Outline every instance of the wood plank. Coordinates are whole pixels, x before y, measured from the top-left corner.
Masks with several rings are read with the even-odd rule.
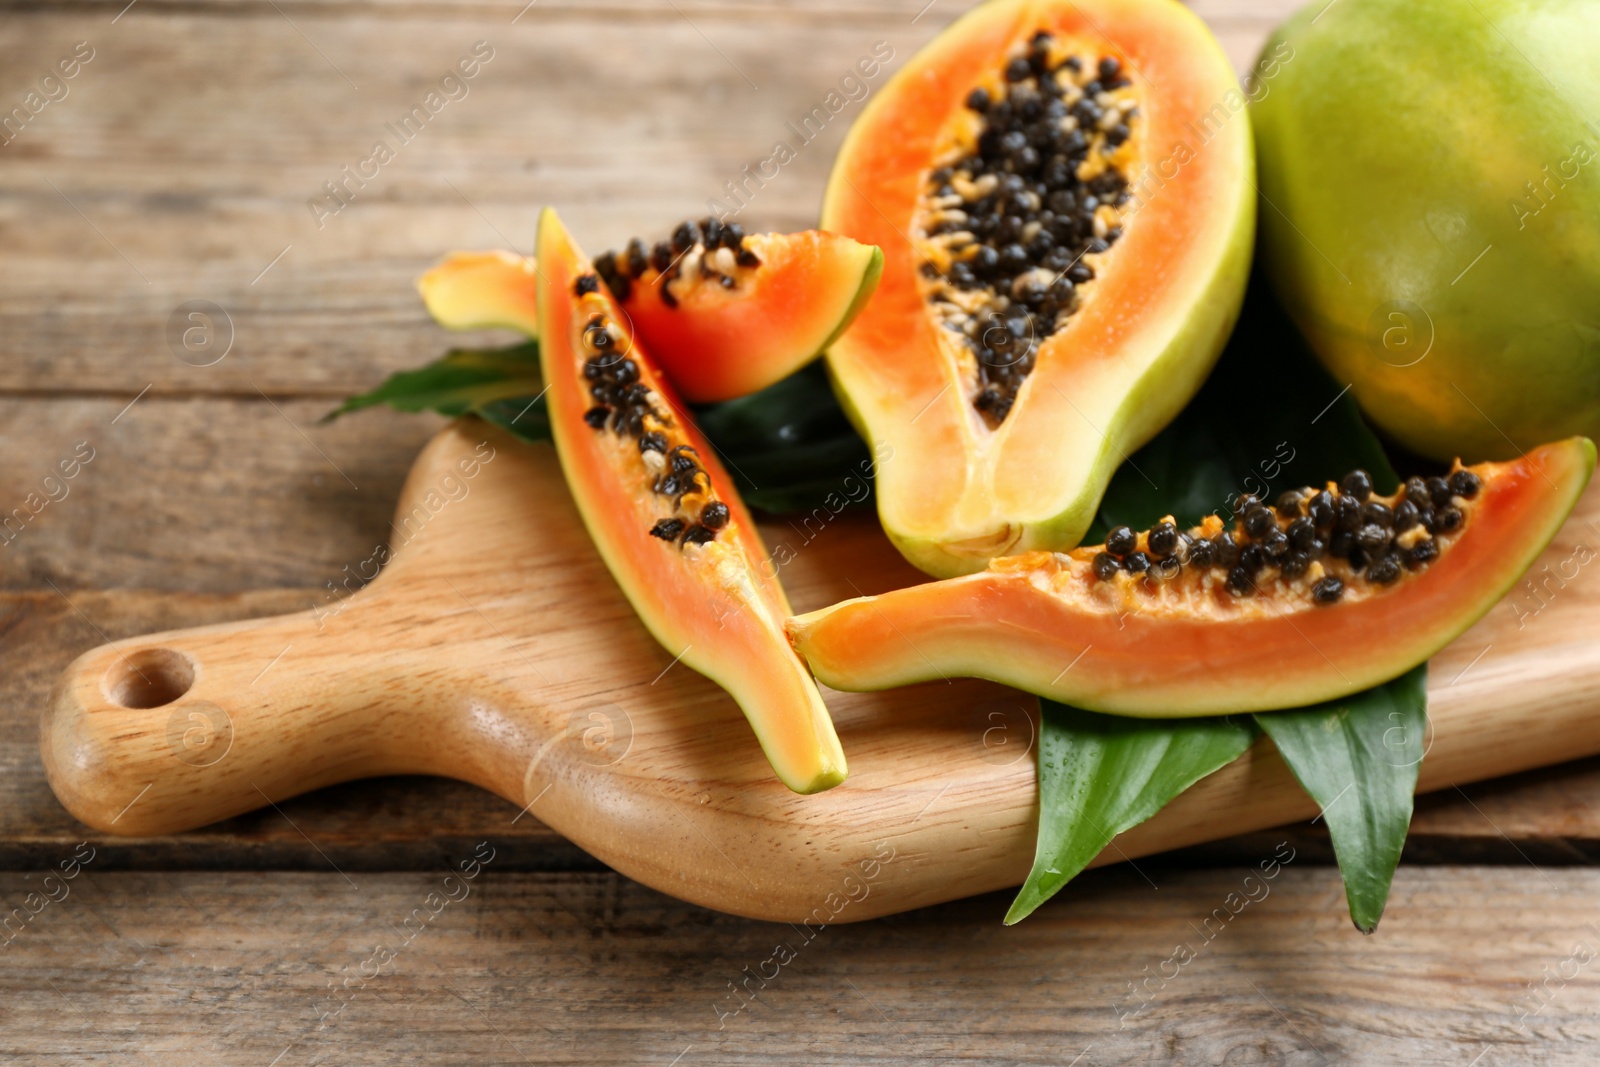
[[[206,828],[158,838],[124,838],[89,830],[70,816],[50,793],[38,757],[37,720],[51,684],[68,662],[105,637],[115,640],[164,629],[229,621],[303,609],[314,590],[288,589],[218,595],[119,590],[73,593],[70,600],[54,592],[0,594],[0,846],[0,868],[17,869],[47,864],[83,839],[99,848],[101,869],[326,869],[330,860],[344,870],[400,870],[436,867],[441,856],[493,833],[503,852],[499,867],[514,870],[588,869],[597,863],[529,815],[516,820],[516,808],[485,790],[438,778],[384,778],[327,789]],[[1405,863],[1474,862],[1557,865],[1600,860],[1600,760],[1592,759],[1465,787],[1464,792],[1419,797]],[[1163,859],[1172,864],[1214,864],[1269,851],[1272,842],[1289,838],[1307,862],[1332,863],[1331,849],[1320,825],[1299,824],[1278,831],[1250,834],[1181,851]]]
[[[82,832],[46,792],[35,746],[37,718],[52,678],[74,655],[104,640],[157,630],[298,609],[314,604],[317,588],[387,538],[390,509],[412,447],[437,421],[375,412],[324,428],[311,422],[323,407],[315,402],[281,404],[316,446],[268,405],[241,401],[187,402],[145,397],[113,425],[121,400],[0,401],[0,445],[11,460],[0,474],[0,491],[19,504],[37,474],[71,451],[77,427],[104,427],[101,450],[73,483],[72,495],[50,506],[6,550],[25,565],[4,571],[6,581],[25,589],[5,601],[7,686],[0,713],[9,794],[0,810],[0,847],[26,850]],[[1583,763],[1576,770],[1533,775],[1520,785],[1469,789],[1476,807],[1461,798],[1424,800],[1419,809],[1412,856],[1435,859],[1463,856],[1520,863],[1519,849],[1547,863],[1595,855],[1600,834],[1600,770]],[[405,846],[363,851],[376,839],[371,822],[383,821],[400,841],[424,841],[458,832],[432,823],[430,799],[408,800],[401,785],[385,784],[324,794],[287,811],[324,847],[356,866],[406,865]],[[123,845],[122,863],[142,864],[315,866],[316,852],[281,822],[253,817],[194,837]],[[447,793],[465,828],[498,822],[502,802],[462,786],[429,786]],[[521,866],[540,866],[550,836],[531,838]],[[339,477],[317,449],[361,479],[359,492]],[[1561,603],[1594,594],[1582,577]],[[768,533],[772,543],[799,535],[780,525]],[[373,806],[345,814],[344,807],[370,795]],[[149,589],[90,591],[124,581]],[[75,609],[43,581],[47,578],[71,596]],[[1529,625],[1560,626],[1551,616],[1535,616]],[[287,589],[251,591],[276,580]],[[568,848],[561,863],[584,862]],[[1314,848],[1316,831],[1296,842]],[[261,835],[277,833],[269,849]]]
[[[275,587],[322,589],[371,556],[377,544],[389,537],[395,500],[415,453],[444,420],[378,410],[322,426],[317,422],[332,406],[325,400],[268,402],[260,397],[200,401],[146,396],[136,401],[132,391],[123,396],[54,400],[0,397],[0,515],[11,521],[0,535],[0,589],[27,590],[136,588],[225,593]],[[64,480],[60,464],[79,460],[75,477]]]
[[[410,874],[117,874],[90,864],[12,938],[0,980],[4,1025],[0,1055],[18,1066],[112,1061],[136,1050],[180,1062],[299,1067],[311,1064],[728,1064],[901,1065],[953,1062],[985,1067],[1021,1064],[1377,1063],[1590,1065],[1600,1038],[1600,988],[1591,975],[1600,944],[1592,914],[1600,873],[1587,870],[1401,868],[1380,930],[1364,938],[1347,922],[1336,873],[1291,862],[1262,878],[1270,851],[1231,871],[1171,871],[1155,866],[1091,873],[1015,930],[1000,926],[1006,899],[997,894],[871,923],[799,929],[707,914],[608,874],[532,875],[499,873],[496,858],[471,881],[448,884],[457,901],[443,905],[444,871]],[[0,874],[0,893],[12,908],[42,887],[40,874]],[[1529,987],[1545,979],[1550,989],[1538,1014]],[[1143,1009],[1131,990],[1149,978]],[[1179,968],[1176,945],[1193,953]]]
[[[1027,744],[994,751],[992,708],[1018,742],[1037,736],[1029,701],[998,687],[961,679],[876,693],[829,693],[828,706],[853,770],[845,787],[799,798],[778,782],[729,696],[687,667],[673,669],[703,631],[693,630],[665,649],[642,628],[595,554],[546,445],[525,446],[479,423],[445,429],[418,458],[402,497],[410,532],[382,575],[324,620],[322,611],[161,634],[86,652],[54,689],[43,724],[46,771],[68,810],[105,832],[172,835],[323,786],[381,774],[438,773],[480,784],[539,817],[606,863],[653,886],[722,911],[795,922],[849,865],[887,838],[908,855],[860,912],[882,915],[1017,884],[1031,862],[1037,799]],[[1432,791],[1600,752],[1593,706],[1600,692],[1593,591],[1572,582],[1526,627],[1506,604],[1435,658],[1419,790]],[[1318,812],[1265,741],[1123,837],[1099,859],[1109,863],[1215,839],[1222,827],[1254,831]],[[870,521],[838,517],[782,566],[797,610],[919,579]],[[116,695],[132,663],[172,692],[148,702]],[[196,720],[227,725],[226,739],[192,759],[185,726]],[[1575,556],[1582,526],[1564,529],[1545,557],[1553,571]],[[1513,700],[1546,727],[1535,731],[1501,713]],[[1583,519],[1600,505],[1600,486],[1578,512]]]
[[[456,781],[418,777],[377,779],[321,791],[186,834],[129,839],[90,832],[63,809],[49,790],[38,755],[38,715],[60,670],[88,646],[156,630],[302,610],[314,599],[315,590],[284,589],[241,594],[179,594],[138,591],[74,592],[70,598],[54,591],[0,595],[0,798],[0,869],[47,865],[78,841],[93,841],[105,868],[248,868],[327,870],[331,861],[344,870],[431,869],[492,831],[504,847],[504,869],[594,869],[598,864],[538,822],[492,794]]]
[[[281,4],[156,7],[147,0],[111,26],[80,13],[27,9],[0,21],[0,70],[34,71],[90,35],[96,56],[4,151],[9,164],[0,180],[0,326],[10,358],[0,363],[0,392],[207,393],[342,396],[437,355],[449,339],[427,324],[411,280],[450,247],[529,246],[539,207],[555,203],[592,252],[639,234],[661,236],[678,217],[705,215],[707,203],[785,140],[799,156],[755,191],[740,219],[753,226],[792,229],[813,225],[826,174],[856,102],[806,144],[790,132],[881,40],[894,50],[891,71],[954,15],[956,4],[911,21],[920,4],[888,3],[784,20],[780,49],[766,15],[801,10],[793,4],[711,7],[690,17],[661,4],[636,7],[636,17],[541,5],[512,27],[508,8],[408,8],[376,19],[366,4],[280,12]],[[490,42],[495,58],[407,144],[387,131],[479,39]],[[223,308],[215,336],[233,338],[226,359],[200,367],[218,348],[176,356],[167,332],[177,308],[197,299]],[[317,219],[306,204],[370,153],[380,138],[398,153],[337,215]],[[1272,20],[1219,13],[1221,38],[1235,64],[1248,65]],[[602,80],[592,76],[597,39],[612,59]]]

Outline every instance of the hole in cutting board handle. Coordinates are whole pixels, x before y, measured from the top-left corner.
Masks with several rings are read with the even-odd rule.
[[[122,707],[132,709],[150,709],[164,706],[181,698],[193,686],[195,673],[192,661],[181,652],[163,648],[148,648],[135,651],[121,657],[108,669],[103,682],[103,689],[107,699]]]

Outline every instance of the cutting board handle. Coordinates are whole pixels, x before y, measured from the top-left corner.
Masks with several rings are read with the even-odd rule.
[[[59,679],[42,719],[42,752],[50,784],[63,803],[78,819],[102,831],[136,835],[168,833],[217,821],[325,785],[381,774],[443,773],[477,782],[513,798],[521,795],[527,755],[459,734],[466,695],[446,667],[428,685],[430,655],[386,630],[393,624],[381,586],[391,585],[387,571],[379,581],[330,609],[171,632],[103,645],[80,656]]]

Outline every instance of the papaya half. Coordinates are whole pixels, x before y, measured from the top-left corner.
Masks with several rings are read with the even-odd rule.
[[[1324,363],[1353,393],[1368,418],[1413,451],[1437,458],[1506,459],[1545,439],[1600,431],[1600,81],[1600,9],[1590,0],[1342,0],[1309,5],[1282,27],[1267,47],[1283,58],[1253,109],[1263,199],[1262,251],[1282,300]]]
[[[742,709],[780,780],[796,792],[811,793],[836,785],[846,777],[846,761],[826,708],[807,668],[787,643],[782,622],[792,613],[755,526],[715,453],[627,324],[628,320],[551,209],[540,218],[537,247],[537,305],[549,421],[557,454],[581,516],[604,561],[646,627],[674,657],[724,687]]]
[[[1199,527],[1180,531],[1170,518],[1143,532],[1114,527],[1103,545],[1062,554],[1038,552],[992,561],[988,571],[853,600],[790,620],[790,635],[823,684],[842,690],[878,689],[954,676],[983,677],[1078,707],[1129,716],[1176,717],[1276,710],[1328,701],[1386,682],[1424,661],[1483,616],[1530,566],[1566,519],[1593,472],[1596,448],[1582,437],[1545,445],[1514,461],[1456,468],[1447,476],[1410,479],[1391,497],[1375,496],[1366,473],[1353,471],[1338,483],[1286,492],[1274,506],[1246,497],[1232,527],[1212,515]]]
[[[756,392],[786,377],[817,357],[860,311],[877,286],[882,260],[878,249],[838,235],[819,231],[745,234],[740,225],[709,218],[678,224],[670,239],[650,246],[636,238],[621,253],[609,252],[597,257],[593,265],[655,363],[684,399],[697,404],[721,401]],[[538,336],[534,258],[505,251],[452,253],[417,281],[430,315],[450,329],[510,328],[530,336]]]
[[[1072,547],[1082,538],[1114,468],[1176,415],[1205,379],[1233,326],[1244,294],[1254,230],[1253,154],[1246,102],[1224,53],[1200,19],[1174,0],[988,0],[969,11],[908,62],[863,111],[840,150],[825,196],[822,226],[884,249],[883,275],[875,298],[828,351],[828,366],[845,409],[874,449],[890,455],[877,472],[878,513],[889,537],[912,564],[938,577],[981,570],[993,556]]]

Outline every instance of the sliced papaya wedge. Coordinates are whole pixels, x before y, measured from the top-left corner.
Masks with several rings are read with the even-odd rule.
[[[614,301],[549,208],[540,218],[537,249],[541,358],[552,437],[573,497],[599,552],[646,627],[672,655],[725,688],[742,709],[779,778],[795,792],[812,793],[840,783],[846,775],[846,761],[825,705],[808,671],[785,640],[782,622],[791,612],[761,539],[723,466],[631,330],[627,314]]]
[[[454,251],[418,279],[417,288],[430,315],[444,328],[460,331],[499,328],[511,329],[532,338],[539,334],[536,289],[536,264],[533,258],[508,251]]]
[[[598,273],[628,313],[632,328],[681,396],[693,403],[716,402],[759,391],[814,360],[858,314],[876,287],[883,259],[878,249],[828,232],[744,234],[740,226],[711,219],[679,224],[671,240],[649,248],[635,238],[623,253],[606,253],[594,261]],[[418,286],[430,313],[443,326],[459,330],[506,326],[535,337],[534,258],[502,252],[454,252],[420,278]]]
[[[878,285],[883,260],[879,249],[836,234],[813,230],[792,234],[762,233],[746,235],[738,224],[710,218],[680,223],[668,240],[648,248],[635,238],[622,253],[608,253],[596,259],[596,267],[625,308],[662,369],[687,400],[697,403],[720,401],[756,392],[786,377],[821,354],[858,315]]]
[[[908,62],[866,107],[841,148],[827,189],[821,225],[884,249],[883,282],[863,314],[829,349],[828,362],[842,401],[869,443],[893,451],[878,478],[878,508],[885,530],[909,561],[938,577],[981,570],[995,555],[1074,546],[1085,533],[1113,469],[1176,414],[1207,376],[1236,318],[1245,286],[1254,226],[1253,152],[1245,98],[1219,45],[1192,11],[1171,0],[990,0],[971,9]]]
[[[1131,716],[1175,717],[1284,709],[1333,699],[1388,681],[1427,659],[1484,615],[1532,564],[1571,511],[1595,467],[1595,445],[1581,436],[1543,446],[1514,461],[1456,468],[1448,477],[1409,480],[1393,497],[1376,497],[1364,472],[1353,472],[1340,483],[1288,492],[1273,508],[1247,497],[1235,527],[1226,529],[1216,516],[1186,532],[1167,520],[1144,532],[1113,528],[1104,545],[1061,554],[1037,552],[993,561],[986,572],[853,600],[790,620],[791,637],[823,683],[842,690],[878,689],[951,676],[984,677],[1082,708]]]

